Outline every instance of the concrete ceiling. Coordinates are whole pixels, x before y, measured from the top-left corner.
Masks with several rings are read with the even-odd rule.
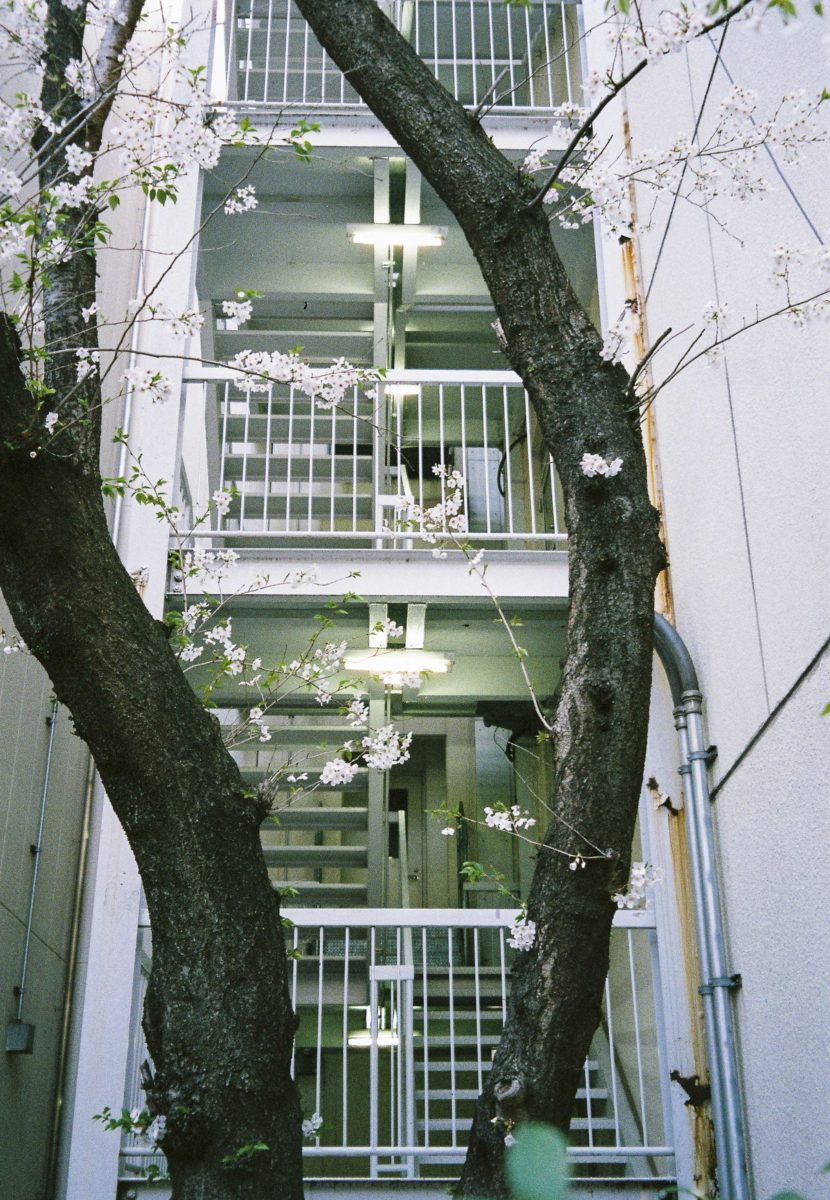
[[[211,215],[201,237],[197,286],[201,303],[209,305],[214,318],[204,340],[204,355],[223,361],[242,349],[284,350],[300,345],[309,361],[322,364],[342,355],[357,364],[430,369],[490,369],[506,367],[491,327],[494,314],[481,274],[460,230],[449,211],[400,154],[328,148],[316,150],[306,162],[285,151],[271,151],[257,160],[253,150],[230,148],[205,180],[203,216]],[[387,221],[447,225],[448,237],[443,246],[403,252],[396,250],[393,263],[385,250],[353,244],[345,237],[348,222]],[[588,228],[570,233],[554,233],[575,285],[586,304],[595,304],[595,274],[592,232]],[[254,289],[264,294],[254,302],[253,320],[239,331],[221,328],[221,300],[232,298],[238,289]],[[226,217],[221,202],[233,186],[254,184],[259,202],[255,211]]]

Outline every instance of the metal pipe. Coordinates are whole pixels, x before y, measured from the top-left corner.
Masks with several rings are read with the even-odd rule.
[[[23,949],[16,1016],[16,1022],[22,1022],[33,925],[33,920],[42,848],[42,841],[50,780],[56,724],[58,701],[54,696],[51,702],[51,712],[46,718],[49,730],[46,762],[41,796],[39,818],[36,840],[31,849],[34,859]]]
[[[90,753],[88,765],[81,833],[73,902],[69,949],[67,959],[66,981],[57,1068],[57,1086],[53,1114],[46,1188],[44,1194],[51,1197],[55,1180],[63,1114],[70,1027],[76,974],[86,865],[90,835],[91,816],[95,776],[95,765]]]
[[[703,981],[699,990],[703,1000],[712,1087],[714,1127],[721,1193],[731,1200],[748,1200],[751,1195],[747,1167],[745,1136],[735,1040],[734,1019],[729,993],[739,986],[739,977],[729,972],[721,908],[707,770],[708,754],[705,743],[702,716],[703,699],[691,655],[680,637],[665,618],[656,613],[654,639],[656,649],[667,675],[675,704],[674,717],[681,743],[681,773],[687,781],[686,800],[689,817],[690,852],[693,895]]]

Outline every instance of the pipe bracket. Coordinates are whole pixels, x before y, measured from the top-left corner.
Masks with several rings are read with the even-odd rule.
[[[734,990],[742,988],[742,977],[739,972],[730,976],[713,977],[708,983],[699,986],[697,990],[699,994],[704,996],[713,994],[714,990],[719,987]]]

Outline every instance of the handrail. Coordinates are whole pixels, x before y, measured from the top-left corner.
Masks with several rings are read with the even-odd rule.
[[[413,907],[404,909],[372,908],[321,908],[285,908],[281,911],[295,926],[303,928],[416,928],[506,928],[512,925],[520,915],[520,909],[474,909]],[[656,928],[655,910],[650,906],[643,909],[622,909],[615,912],[613,922],[615,928]]]

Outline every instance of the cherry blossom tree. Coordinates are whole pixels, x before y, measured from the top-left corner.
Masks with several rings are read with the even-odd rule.
[[[301,1112],[289,1069],[294,1028],[279,910],[260,849],[259,826],[273,799],[268,788],[247,790],[228,751],[228,739],[268,740],[267,710],[286,689],[310,688],[325,698],[342,659],[342,644],[316,639],[300,659],[276,666],[250,659],[223,607],[187,597],[230,565],[221,555],[180,549],[183,610],[163,625],[149,614],[111,543],[103,497],[128,492],[178,530],[180,516],[143,469],[140,448],[128,447],[129,474],[101,479],[102,405],[125,392],[162,404],[172,390],[161,364],[149,360],[123,370],[121,351],[136,321],[157,321],[181,339],[198,330],[205,316],[152,288],[121,314],[100,313],[97,301],[97,251],[111,241],[107,215],[138,193],[157,204],[171,203],[186,173],[214,167],[224,144],[281,144],[307,154],[304,126],[260,139],[211,100],[202,67],[187,55],[192,27],[175,25],[143,0],[5,0],[0,10],[0,46],[8,62],[0,121],[0,252],[4,311],[0,319],[0,584],[17,628],[6,649],[27,647],[41,661],[89,748],[138,861],[153,926],[154,960],[144,1024],[156,1071],[141,1118],[167,1155],[176,1199],[301,1197]],[[607,74],[589,79],[586,103],[558,114],[574,130],[570,146],[556,163],[532,153],[519,170],[492,145],[479,120],[450,98],[372,0],[297,0],[320,41],[456,215],[476,255],[496,306],[498,333],[529,394],[562,476],[568,521],[571,591],[566,664],[556,712],[547,715],[555,758],[555,817],[543,840],[531,895],[511,937],[524,953],[512,989],[510,1020],[477,1116],[461,1194],[504,1197],[504,1127],[530,1116],[567,1129],[580,1071],[599,1013],[614,903],[646,883],[628,870],[647,726],[654,581],[664,562],[657,515],[649,503],[638,411],[659,391],[644,362],[626,360],[629,311],[600,336],[577,301],[549,235],[551,218],[568,226],[598,218],[617,236],[631,236],[631,183],[661,192],[679,185],[689,202],[708,205],[721,193],[750,196],[761,186],[757,158],[766,144],[792,154],[825,135],[818,121],[825,97],[790,95],[760,120],[753,95],[734,89],[711,132],[625,161],[595,135],[601,113],[648,66],[693,39],[765,6],[713,0],[681,5],[650,24],[627,2],[608,12],[615,61]],[[316,372],[294,355],[242,352],[232,364],[250,392],[276,380],[301,386],[321,407],[337,405],[347,387],[372,381],[345,362]],[[380,770],[406,759],[408,740],[392,727],[367,732],[360,700],[348,710],[356,738],[323,768],[322,783],[336,785],[354,772],[358,758]],[[244,682],[255,700],[245,722],[222,731],[187,675],[203,668]],[[741,325],[721,306],[710,309],[659,379],[662,384],[701,354],[712,358]],[[827,311],[822,287],[794,293],[799,250],[781,246],[775,263],[784,291],[781,308],[803,320]],[[257,206],[256,193],[243,177],[222,202],[226,213],[243,214]],[[251,315],[250,296],[243,292],[224,309],[242,323]],[[527,827],[525,814],[504,813],[491,822],[509,833]],[[231,499],[220,491],[211,502],[220,513]],[[443,532],[459,511],[435,515]]]

